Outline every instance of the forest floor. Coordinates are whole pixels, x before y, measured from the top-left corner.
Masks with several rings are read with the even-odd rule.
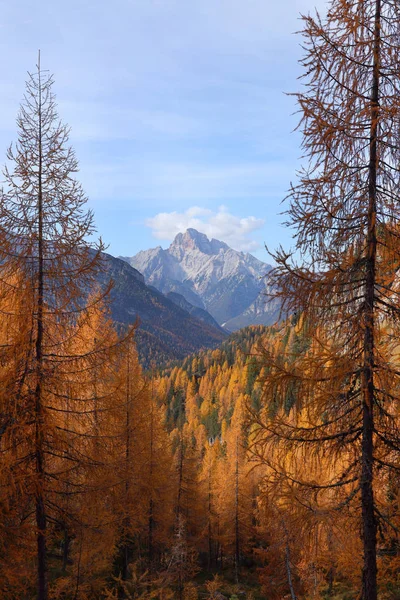
[[[266,596],[261,591],[257,576],[254,572],[242,573],[238,583],[236,583],[234,573],[229,571],[224,571],[223,573],[219,572],[212,577],[201,573],[194,579],[192,583],[196,588],[199,600],[204,600],[210,598],[210,593],[215,593],[215,598],[222,600],[266,600]]]

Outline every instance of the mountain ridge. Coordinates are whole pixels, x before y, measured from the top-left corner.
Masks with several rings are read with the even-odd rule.
[[[227,338],[227,334],[210,318],[191,309],[191,305],[187,307],[167,297],[159,291],[146,284],[142,274],[126,262],[108,254],[104,254],[103,268],[99,273],[97,279],[99,286],[106,288],[111,278],[113,282],[109,302],[111,317],[118,326],[125,327],[131,325],[138,321],[136,340],[140,358],[143,365],[148,368],[153,360],[162,363],[169,360],[182,359],[190,353],[198,351],[202,348],[214,348]]]
[[[151,249],[141,251],[132,257],[119,257],[143,274],[146,283],[153,286],[166,295],[170,293],[179,294],[192,305],[207,311],[224,329],[232,331],[253,324],[271,325],[278,318],[279,304],[276,300],[268,301],[271,291],[265,278],[272,267],[248,253],[240,252],[231,248],[224,242],[214,238],[210,239],[202,232],[190,228],[182,233],[178,233],[168,248],[164,250],[161,246]]]

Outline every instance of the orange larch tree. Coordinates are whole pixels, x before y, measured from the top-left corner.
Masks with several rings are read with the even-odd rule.
[[[60,427],[60,411],[66,411],[65,400],[67,395],[66,382],[63,378],[63,369],[70,360],[67,349],[71,332],[76,325],[78,314],[85,312],[85,295],[92,286],[101,261],[102,244],[90,245],[86,240],[93,232],[93,214],[85,209],[86,197],[75,177],[78,167],[74,152],[68,145],[68,129],[59,122],[52,90],[53,78],[41,69],[40,56],[36,71],[29,75],[25,97],[18,116],[18,142],[8,150],[8,162],[4,170],[5,186],[0,195],[0,276],[2,288],[7,289],[11,299],[19,295],[24,298],[23,317],[30,330],[23,342],[16,337],[8,341],[12,350],[24,356],[25,366],[15,372],[15,385],[19,390],[17,395],[24,406],[22,423],[26,452],[21,460],[27,475],[25,492],[33,504],[35,517],[38,600],[46,600],[48,596],[47,578],[50,534],[61,508],[58,503],[57,480],[67,470],[59,465],[66,443],[65,434]],[[16,424],[10,429],[11,421],[3,424],[16,438],[22,434]],[[8,313],[15,313],[22,306],[9,304]]]
[[[304,91],[297,95],[302,115],[301,125],[306,164],[291,192],[287,223],[295,228],[295,255],[280,249],[275,256],[277,264],[271,279],[278,288],[285,310],[303,314],[305,319],[305,348],[291,347],[285,358],[269,355],[270,371],[264,397],[273,402],[286,398],[289,414],[282,408],[274,423],[267,418],[260,421],[260,451],[269,434],[289,449],[297,445],[308,445],[316,451],[341,459],[320,484],[309,474],[308,483],[323,497],[326,489],[346,489],[347,500],[357,504],[361,524],[363,551],[362,600],[377,600],[377,523],[386,527],[374,488],[377,470],[398,468],[395,454],[400,448],[396,405],[399,399],[400,373],[394,361],[394,337],[398,336],[399,310],[399,291],[397,272],[399,261],[400,176],[399,157],[400,80],[398,66],[400,5],[392,0],[331,0],[326,19],[304,17]]]

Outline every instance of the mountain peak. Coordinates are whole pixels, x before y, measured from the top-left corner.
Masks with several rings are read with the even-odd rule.
[[[153,251],[142,252],[131,259],[130,264],[143,273],[146,281],[164,293],[173,292],[180,294],[193,305],[207,310],[219,324],[225,323],[228,329],[239,327],[254,323],[271,323],[276,317],[276,306],[267,306],[265,297],[266,289],[264,277],[271,267],[251,255],[232,249],[225,243],[215,239],[209,239],[207,235],[193,228],[189,228],[184,232],[178,233],[168,249],[156,256]]]
[[[190,237],[195,240],[198,239],[204,239],[208,240],[207,235],[193,228],[188,228],[183,235],[189,236]]]
[[[180,260],[186,252],[197,249],[203,254],[212,255],[218,254],[221,249],[225,250],[229,248],[225,243],[213,238],[210,241],[206,234],[202,233],[193,228],[189,228],[183,233],[178,233],[171,244],[169,248],[168,252]]]

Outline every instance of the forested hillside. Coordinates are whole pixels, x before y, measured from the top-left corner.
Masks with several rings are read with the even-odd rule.
[[[74,363],[80,370],[68,376],[69,395],[52,404],[60,416],[55,428],[61,433],[48,447],[46,499],[48,510],[48,548],[49,598],[70,598],[72,588],[76,598],[236,598],[281,598],[293,593],[296,597],[322,595],[334,598],[356,598],[360,582],[359,514],[356,505],[343,494],[337,508],[330,506],[334,498],[331,492],[315,505],[314,489],[304,494],[297,483],[304,477],[322,478],[336,468],[323,459],[315,462],[305,454],[302,461],[292,461],[297,451],[283,454],[270,438],[271,428],[279,424],[281,415],[307,423],[307,405],[303,409],[295,387],[289,383],[284,394],[266,402],[269,392],[265,387],[273,364],[286,356],[287,364],[305,360],[310,349],[308,330],[302,319],[269,328],[257,326],[236,333],[218,349],[189,357],[179,366],[173,366],[147,379],[142,376],[132,337],[118,340],[110,322],[96,310],[77,333]],[[12,448],[13,430],[4,423],[2,480],[5,493],[2,508],[4,541],[1,566],[2,586],[8,598],[28,598],[34,586],[34,538],[30,523],[32,499],[25,455],[30,443],[29,427],[17,450]],[[395,529],[387,529],[379,543],[381,584],[390,596],[398,592],[398,552]],[[380,477],[380,511],[395,527],[400,526],[397,477],[394,469],[390,477]],[[85,399],[85,409],[78,409],[80,398]],[[10,320],[2,338],[13,325]],[[72,433],[73,445],[67,439]]]
[[[133,325],[138,321],[136,340],[139,352],[139,360],[144,367],[149,368],[152,362],[160,364],[172,359],[182,359],[190,353],[194,352],[201,348],[214,348],[228,336],[206,312],[199,309],[199,315],[194,311],[192,306],[182,306],[165,296],[154,288],[145,284],[143,276],[124,261],[104,253],[103,267],[97,275],[97,281],[102,289],[106,289],[110,280],[113,282],[109,299],[111,315],[115,323],[122,328]]]
[[[309,406],[301,401],[300,386],[291,377],[292,366],[307,363],[313,350],[308,324],[294,315],[288,323],[269,327],[250,327],[235,334],[218,349],[189,357],[179,366],[174,366],[162,373],[157,381],[158,397],[166,402],[166,424],[172,438],[178,439],[180,444],[175,451],[183,483],[176,496],[184,503],[187,529],[197,531],[193,545],[198,549],[196,540],[203,539],[200,556],[209,570],[212,565],[226,577],[248,582],[250,573],[256,574],[265,598],[280,598],[289,594],[308,597],[319,596],[356,598],[360,584],[362,555],[359,536],[360,514],[356,497],[358,489],[353,480],[339,480],[339,485],[330,485],[330,478],[348,466],[348,455],[343,449],[333,464],[328,455],[320,457],[306,445],[318,434],[311,427]],[[390,473],[378,475],[377,494],[380,514],[387,524],[381,531],[378,555],[381,591],[389,596],[398,593],[398,574],[399,557],[396,528],[399,524],[397,462],[396,458]],[[202,538],[195,526],[200,508],[204,524]],[[271,376],[278,364],[281,381],[272,383]],[[326,440],[342,439],[343,433],[331,431]],[[206,473],[209,486],[201,492]],[[198,466],[193,470],[193,455]]]

